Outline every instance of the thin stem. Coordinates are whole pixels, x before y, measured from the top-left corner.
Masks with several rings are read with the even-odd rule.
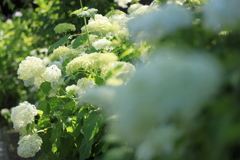
[[[88,44],[89,44],[89,48],[91,48],[91,44],[89,39],[89,35],[87,26],[86,17],[84,17],[84,23],[87,34]],[[81,8],[83,8],[82,1],[83,0],[80,0],[80,4]]]

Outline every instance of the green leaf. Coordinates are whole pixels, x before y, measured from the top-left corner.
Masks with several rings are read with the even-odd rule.
[[[79,160],[85,160],[90,157],[93,143],[93,140],[89,141],[84,138],[81,143],[81,145],[79,149],[79,152],[80,156]]]
[[[96,76],[93,78],[95,79],[95,83],[98,85],[100,85],[104,84],[104,80],[100,77]]]
[[[52,131],[51,138],[49,139],[52,145],[52,152],[56,152],[57,150],[60,146],[60,139],[62,135],[62,131],[63,123],[59,122],[57,122]]]
[[[69,14],[71,15],[73,14],[77,15],[79,13],[88,9],[88,7],[85,7],[74,11]]]
[[[70,110],[75,109],[75,102],[73,101],[71,101],[67,103],[64,107],[64,109],[69,109]]]
[[[79,12],[77,15],[79,17],[88,17],[94,19],[94,17],[98,10],[94,8],[89,9],[84,11]]]
[[[50,118],[45,116],[42,116],[38,121],[38,128],[40,129],[41,128],[45,128],[51,125],[50,120]]]
[[[49,50],[47,51],[50,52],[54,50],[54,49],[64,44],[68,41],[68,38],[72,35],[69,34],[67,35],[64,37],[63,37],[59,40],[50,46]]]
[[[94,136],[98,133],[99,129],[103,123],[103,119],[101,114],[97,111],[92,111],[89,115],[85,121],[84,119],[84,124],[82,128],[83,133],[85,138],[90,141],[91,140],[92,140]]]
[[[62,137],[61,138],[61,143],[59,147],[58,152],[61,154],[58,156],[62,158],[60,159],[66,159],[66,158],[68,155],[70,151],[71,146],[69,145],[71,144],[68,139],[66,139]]]
[[[133,53],[134,51],[134,49],[132,48],[130,48],[124,52],[123,53],[120,57],[120,59],[121,59]]]
[[[57,109],[58,111],[61,106],[61,102],[62,102],[60,98],[56,97],[51,97],[53,98],[50,98],[48,102],[50,107],[50,111],[53,112],[57,111]]]
[[[66,129],[67,132],[73,137],[78,137],[78,136],[81,132],[81,127],[82,127],[81,123],[79,119],[76,118],[78,117],[72,117],[72,119],[70,123],[68,123],[69,125]]]
[[[44,101],[40,102],[40,104],[38,105],[38,109],[43,111],[44,114],[49,114],[50,113],[50,109],[48,103]]]
[[[42,84],[41,82],[40,89],[47,95],[48,95],[52,87],[51,88],[51,83],[49,82],[43,82]]]
[[[72,45],[73,48],[77,48],[79,46],[83,44],[87,41],[88,37],[87,34],[82,34],[78,36],[74,41]]]
[[[82,119],[86,114],[87,116],[88,111],[89,113],[88,106],[82,106],[78,114],[77,115],[78,119]]]

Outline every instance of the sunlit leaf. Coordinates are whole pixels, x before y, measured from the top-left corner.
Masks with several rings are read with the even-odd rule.
[[[98,10],[94,8],[90,8],[92,9],[89,9],[85,11],[80,12],[76,15],[79,17],[88,17],[94,19],[94,17]]]

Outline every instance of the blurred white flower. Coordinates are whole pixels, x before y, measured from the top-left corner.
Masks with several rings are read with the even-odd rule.
[[[41,149],[41,146],[43,142],[41,138],[41,136],[40,138],[37,134],[34,134],[30,135],[26,135],[21,138],[18,143],[19,145],[17,149],[17,151],[18,155],[25,158],[34,157],[37,152]]]
[[[132,19],[127,22],[127,26],[129,27],[131,38],[134,42],[138,42],[142,40],[144,40],[150,42],[154,42],[168,35],[170,35],[176,32],[177,30],[185,28],[191,26],[192,18],[190,11],[181,6],[170,4],[167,4],[160,6],[158,10],[149,13],[144,15],[138,16],[137,17]]]
[[[239,27],[240,21],[240,1],[238,0],[208,0],[206,4],[204,5],[203,9],[204,23],[206,27],[216,31],[218,31],[221,29],[229,28],[232,29]]]
[[[96,14],[94,17],[94,19],[90,18],[87,25],[89,31],[93,31],[92,34],[95,34],[101,36],[105,30],[106,27],[111,26],[112,26],[112,25],[108,18],[104,16],[103,16],[100,14]],[[86,32],[86,28],[84,25],[81,29],[84,34]]]
[[[22,17],[22,15],[23,15],[21,11],[16,11],[13,15],[13,17]]]
[[[178,138],[180,134],[181,136],[181,131],[180,133],[175,126],[168,125],[170,126],[165,126],[157,129],[153,129],[149,131],[149,132],[140,144],[141,145],[137,146],[136,153],[136,158],[140,160],[151,160],[157,155],[159,155],[160,156],[164,154],[167,155],[173,154],[172,153],[174,147],[174,143],[177,137]]]
[[[37,110],[35,106],[26,101],[23,102],[18,105],[18,106],[13,108],[12,111],[11,115],[11,119],[14,125],[13,128],[16,129],[20,129],[26,126],[27,124],[32,123],[33,120],[34,122],[34,116],[38,115],[37,114]]]
[[[1,109],[1,115],[4,116],[10,114],[10,110],[6,108],[2,108],[4,109]]]

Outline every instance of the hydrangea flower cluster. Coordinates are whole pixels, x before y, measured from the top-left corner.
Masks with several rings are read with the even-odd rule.
[[[108,64],[102,68],[101,75],[102,78],[105,79],[107,84],[113,84],[110,82],[117,81],[124,81],[120,84],[126,84],[133,76],[136,70],[134,66],[130,63],[126,62],[115,61]]]
[[[121,13],[109,16],[110,17],[103,16],[99,14],[96,14],[93,20],[92,18],[88,21],[87,28],[91,31],[91,35],[96,35],[100,37],[107,37],[111,39],[112,38],[115,36],[119,36],[121,38],[127,39],[129,37],[129,33],[127,32],[126,23],[130,18],[129,18],[125,15],[126,14],[121,12]],[[81,28],[82,32],[84,33],[86,32],[86,28],[85,26]],[[125,30],[124,35],[125,36],[121,36],[123,33],[120,31]]]
[[[41,146],[43,142],[41,138],[35,133],[31,135],[28,135],[24,136],[19,140],[18,144],[19,144],[17,151],[18,155],[25,158],[34,157],[37,152],[41,149]]]
[[[76,95],[80,95],[79,96],[87,91],[88,89],[93,88],[97,86],[95,82],[92,79],[82,78],[78,80],[77,85],[73,85],[69,86],[66,87],[66,92],[69,93],[70,91],[74,91],[72,92]]]
[[[105,65],[109,63],[110,62],[115,61],[119,58],[113,53],[92,53],[90,54],[85,54],[82,56],[74,58],[72,61],[67,64],[66,68],[66,72],[69,74],[70,74],[82,68],[82,69],[89,70],[96,70],[103,67]]]
[[[11,115],[11,119],[14,125],[13,128],[16,129],[20,129],[26,126],[27,124],[32,123],[33,120],[34,122],[34,118],[37,114],[37,110],[35,106],[26,101],[23,102],[18,105],[18,106],[13,108],[12,111]]]
[[[71,56],[72,54],[72,52],[70,48],[64,46],[60,46],[53,51],[53,55],[57,57],[58,58],[60,58],[66,56]]]
[[[61,70],[55,65],[50,65],[52,66],[47,67],[45,71],[46,72],[43,72],[40,76],[36,77],[34,83],[36,86],[37,87],[39,88],[41,84],[42,83],[46,81],[53,83],[53,82],[57,82],[59,78],[60,78],[62,74],[61,75]]]
[[[75,31],[76,30],[75,25],[74,25],[70,23],[61,23],[57,25],[54,29],[55,33],[65,33],[69,31]]]
[[[18,78],[24,80],[26,80],[33,77],[37,77],[38,76],[44,72],[46,68],[43,62],[44,61],[39,58],[31,56],[29,56],[19,64],[19,67],[17,73],[19,75]]]
[[[100,39],[92,43],[92,46],[97,50],[101,49],[105,49],[109,51],[114,49],[112,48],[114,47],[110,47],[112,43],[112,42],[106,39],[107,38],[104,38]]]

